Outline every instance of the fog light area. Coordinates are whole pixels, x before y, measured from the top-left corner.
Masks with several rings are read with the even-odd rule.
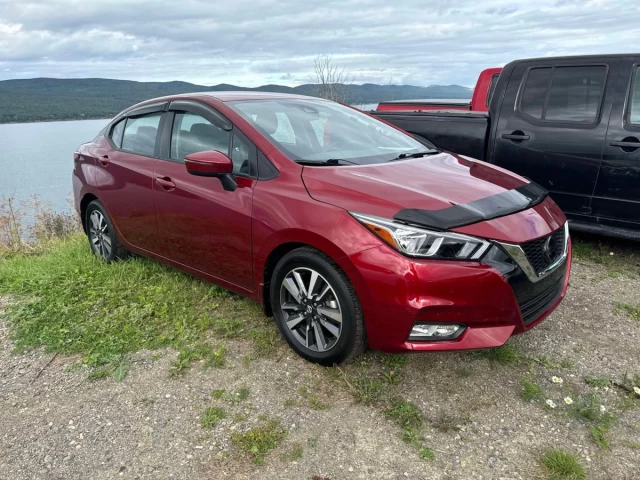
[[[428,341],[441,340],[449,340],[457,338],[464,330],[466,326],[459,324],[416,323],[412,329],[408,340]]]

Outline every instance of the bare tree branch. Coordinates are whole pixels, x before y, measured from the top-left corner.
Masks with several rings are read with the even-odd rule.
[[[322,98],[341,103],[346,103],[348,95],[347,87],[353,83],[353,77],[347,73],[332,62],[332,57],[325,55],[318,55],[314,61],[314,75],[313,82],[316,87],[316,95]]]

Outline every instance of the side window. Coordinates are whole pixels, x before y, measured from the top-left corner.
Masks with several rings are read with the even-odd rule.
[[[241,139],[237,135],[233,135],[233,142],[231,154],[231,158],[233,163],[233,173],[237,173],[246,175],[250,175],[250,147]]]
[[[229,132],[217,127],[200,115],[186,112],[176,112],[172,129],[170,157],[175,160],[183,161],[186,156],[193,153],[209,150],[214,150],[219,151],[227,155],[229,154]]]
[[[122,144],[122,140],[126,119],[123,119],[114,126],[111,130],[109,137],[116,146],[117,148],[121,148]]]
[[[596,121],[604,90],[606,75],[606,67],[601,65],[593,66],[571,66],[536,68],[530,70],[523,89],[519,107],[520,111],[533,118],[544,121],[584,124],[589,124]]]
[[[631,99],[629,103],[630,107],[629,114],[629,123],[636,125],[640,125],[640,66],[638,66],[634,74],[634,83],[631,90]]]
[[[530,70],[528,74],[520,102],[520,110],[524,113],[536,119],[541,119],[543,113],[545,100],[552,74],[552,68],[536,68]]]
[[[494,74],[491,79],[487,96],[486,101],[486,106],[489,107],[491,99],[495,90],[495,88],[499,78],[499,74]]]
[[[161,116],[160,112],[138,117],[129,117],[126,121],[121,147],[124,150],[141,155],[148,156],[154,156],[155,150],[156,139]]]
[[[555,69],[545,115],[545,120],[570,122],[575,123],[593,123],[597,117],[602,95],[606,72],[606,66],[578,66],[574,67],[559,67]]]

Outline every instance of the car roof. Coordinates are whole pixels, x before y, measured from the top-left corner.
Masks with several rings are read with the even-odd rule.
[[[251,91],[212,91],[210,92],[198,92],[181,94],[172,96],[174,98],[185,97],[206,99],[204,97],[211,97],[223,102],[243,100],[257,100],[280,99],[298,99],[317,100],[322,101],[322,99],[315,97],[293,94],[273,92]]]

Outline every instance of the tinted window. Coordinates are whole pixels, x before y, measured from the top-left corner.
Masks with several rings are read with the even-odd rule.
[[[127,119],[121,148],[130,152],[146,156],[154,156],[156,139],[161,116],[160,112],[151,114]]]
[[[111,140],[115,144],[117,148],[121,148],[122,144],[122,140],[126,119],[119,122],[112,128],[110,136]]]
[[[629,118],[629,122],[633,124],[640,125],[640,67],[637,67],[634,76],[634,84],[632,88],[630,106]]]
[[[529,71],[520,104],[520,110],[530,116],[537,119],[541,119],[547,92],[552,73],[552,68],[536,68]]]
[[[606,74],[606,66],[578,66],[576,67],[556,67],[554,74],[544,119],[554,121],[562,121],[576,123],[593,123],[597,116]]]
[[[187,155],[198,152],[210,150],[214,150],[219,151],[227,155],[229,154],[229,133],[214,125],[200,115],[189,113],[176,113],[172,130],[171,147],[171,158],[182,161]]]
[[[250,173],[250,162],[249,158],[250,154],[250,149],[248,145],[237,136],[234,135],[231,156],[233,164],[233,172],[249,175]]]

